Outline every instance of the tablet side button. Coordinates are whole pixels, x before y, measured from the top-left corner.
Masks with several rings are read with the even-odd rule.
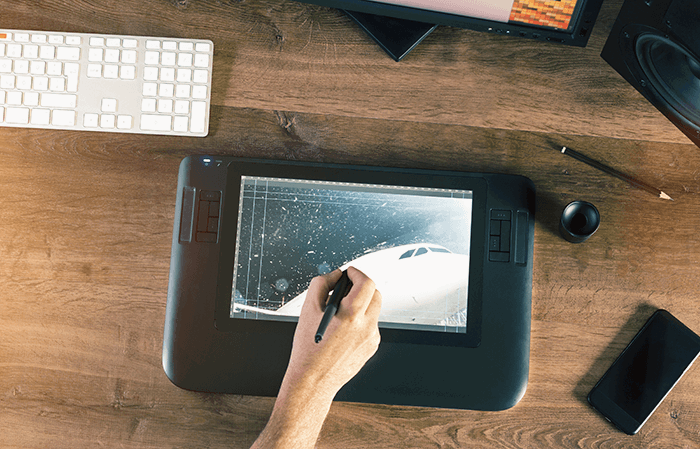
[[[529,213],[526,211],[517,210],[516,216],[515,249],[514,259],[516,264],[527,264],[528,253],[529,221]]]
[[[182,208],[180,231],[180,242],[188,243],[192,241],[192,233],[194,214],[194,209],[196,194],[195,187],[184,187],[183,191]]]

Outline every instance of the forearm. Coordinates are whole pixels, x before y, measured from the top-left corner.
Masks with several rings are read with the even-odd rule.
[[[270,448],[314,448],[326,417],[331,406],[333,397],[318,391],[311,385],[292,385],[288,382],[284,382],[277,398],[269,421],[251,449]]]

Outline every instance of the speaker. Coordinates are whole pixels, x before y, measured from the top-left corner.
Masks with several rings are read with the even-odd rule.
[[[700,147],[700,0],[626,0],[601,53],[602,58],[629,82],[696,144]]]

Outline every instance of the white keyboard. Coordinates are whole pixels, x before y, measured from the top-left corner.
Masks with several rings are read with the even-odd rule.
[[[208,133],[213,50],[213,42],[202,40],[34,31],[0,30],[0,126],[32,128],[79,130],[205,137]]]

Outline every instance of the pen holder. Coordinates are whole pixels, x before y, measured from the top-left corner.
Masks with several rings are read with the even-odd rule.
[[[560,233],[564,239],[572,243],[581,243],[585,241],[596,232],[600,224],[600,215],[597,209],[593,204],[583,201],[573,201],[566,206],[562,213],[559,226]]]

